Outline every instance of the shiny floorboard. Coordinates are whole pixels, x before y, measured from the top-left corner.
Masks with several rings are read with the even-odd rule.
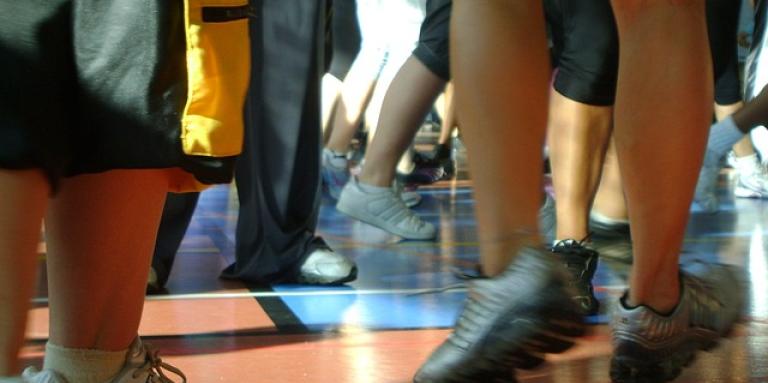
[[[471,185],[466,181],[449,181],[421,189],[423,203],[415,210],[440,228],[437,242],[402,241],[377,229],[352,220],[338,213],[329,201],[324,201],[320,217],[320,232],[336,250],[353,257],[361,269],[358,280],[346,286],[328,288],[287,285],[263,287],[218,279],[219,272],[234,259],[233,251],[237,204],[232,186],[216,187],[204,193],[168,285],[168,294],[147,298],[141,333],[144,338],[162,350],[165,360],[183,369],[192,382],[314,382],[385,383],[408,382],[422,361],[445,337],[454,322],[466,292],[455,270],[474,268],[478,257]],[[689,265],[698,259],[723,261],[744,266],[744,277],[750,285],[746,322],[737,329],[735,336],[710,353],[702,353],[677,382],[768,382],[768,263],[766,240],[768,201],[732,199],[727,174],[722,185],[723,212],[708,216],[693,209],[682,262]],[[591,318],[590,334],[579,341],[578,346],[563,355],[550,357],[542,368],[518,373],[521,382],[607,382],[611,348],[606,314]],[[595,282],[604,307],[609,307],[624,290],[629,267],[619,262],[602,261]],[[28,331],[30,342],[23,355],[32,363],[39,363],[42,347],[47,336],[47,310],[43,283]]]

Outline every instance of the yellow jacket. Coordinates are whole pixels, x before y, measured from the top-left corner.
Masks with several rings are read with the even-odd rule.
[[[188,90],[187,101],[181,123],[181,140],[184,153],[191,156],[230,157],[238,155],[242,151],[244,129],[243,108],[250,78],[250,44],[248,26],[248,0],[184,0],[186,15],[186,54]],[[172,173],[171,191],[187,191],[202,190],[207,186],[198,182],[188,173],[180,171]]]

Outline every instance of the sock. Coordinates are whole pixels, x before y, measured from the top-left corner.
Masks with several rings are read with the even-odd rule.
[[[70,382],[87,383],[102,383],[107,382],[116,375],[122,368],[125,363],[128,350],[115,352],[89,349],[79,349],[67,348],[55,345],[50,342],[46,344],[46,350],[44,360],[44,369],[55,371]]]
[[[761,164],[756,153],[748,156],[740,157],[734,157],[734,164],[737,169],[740,173],[745,174],[755,173],[759,168]]]
[[[327,148],[323,148],[323,153],[326,158],[328,162],[332,167],[339,168],[347,168],[348,162],[346,153],[338,152]]]
[[[705,164],[711,166],[715,166],[719,161],[732,147],[735,144],[744,137],[745,133],[741,131],[735,123],[732,117],[730,115],[716,124],[712,125],[707,145],[707,152],[705,156]]]
[[[596,222],[609,226],[614,226],[625,225],[629,224],[629,221],[625,219],[615,219],[593,210],[590,213],[590,219]]]
[[[358,184],[360,188],[363,192],[367,193],[376,194],[391,191],[391,187],[383,187],[371,185],[363,182],[358,182]]]

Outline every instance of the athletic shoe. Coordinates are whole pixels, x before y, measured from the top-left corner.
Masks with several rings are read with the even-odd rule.
[[[592,212],[590,215],[589,228],[591,235],[592,246],[599,254],[601,259],[609,259],[623,263],[630,264],[633,262],[631,236],[629,223],[619,222],[606,222],[599,217],[599,213]]]
[[[301,284],[324,285],[338,285],[353,281],[357,276],[357,268],[354,262],[345,256],[335,252],[329,248],[319,248],[310,254],[301,266],[297,282]]]
[[[543,204],[540,208],[538,215],[539,231],[542,238],[544,239],[545,243],[551,243],[554,241],[556,234],[556,207],[555,200],[546,192]]]
[[[392,187],[378,192],[372,193],[364,191],[355,176],[342,190],[337,206],[338,210],[349,216],[406,239],[421,240],[435,239],[437,233],[435,227],[430,223],[424,221],[406,206],[401,197]]]
[[[599,302],[595,296],[592,281],[597,268],[598,260],[598,255],[597,251],[586,247],[584,241],[577,241],[572,239],[560,240],[551,248],[551,252],[557,255],[562,261],[571,275],[570,283],[576,293],[572,298],[581,310],[584,315],[594,315],[598,313],[599,307]]]
[[[760,162],[756,154],[745,158],[734,158],[734,167],[736,175],[736,181],[734,189],[735,196],[741,198],[768,198],[768,171],[763,163]]]
[[[414,207],[420,204],[422,200],[421,195],[416,191],[418,187],[410,186],[406,189],[399,181],[395,180],[393,185],[393,189],[395,193],[399,195],[407,207],[410,208]]]
[[[670,315],[662,315],[645,305],[632,308],[626,307],[625,298],[621,299],[613,320],[613,335],[614,355],[611,366],[611,376],[614,382],[622,383],[643,382],[664,382],[674,379],[680,374],[683,367],[689,364],[698,350],[708,350],[715,346],[721,338],[725,337],[740,318],[743,306],[743,287],[737,276],[735,268],[723,265],[702,265],[704,270],[698,270],[697,274],[681,272],[681,301]]]
[[[350,178],[350,172],[348,168],[348,161],[346,155],[336,153],[328,149],[324,149],[322,153],[322,162],[321,173],[323,184],[328,193],[333,199],[338,200],[341,190]]]
[[[172,373],[181,379],[181,383],[187,383],[185,375],[178,369],[170,365],[163,362],[159,357],[157,352],[146,345],[137,337],[130,347],[126,358],[126,362],[123,367],[112,380],[104,383],[175,383],[166,375],[166,371]],[[51,370],[37,371],[35,368],[31,367],[25,370],[22,377],[24,383],[69,383],[63,378]]]
[[[515,382],[514,368],[531,369],[543,363],[543,353],[561,353],[573,345],[572,338],[583,334],[584,326],[580,311],[572,301],[567,274],[553,258],[540,250],[525,248],[503,273],[493,278],[471,280],[469,284],[469,294],[462,313],[453,331],[446,340],[429,358],[416,374],[414,383],[451,382]]]
[[[719,205],[719,200],[717,196],[717,182],[721,167],[719,161],[711,158],[705,158],[704,163],[700,171],[698,181],[695,190],[694,202],[700,207],[702,211],[709,213],[714,213],[718,211]],[[713,155],[708,150],[705,157],[710,157]]]

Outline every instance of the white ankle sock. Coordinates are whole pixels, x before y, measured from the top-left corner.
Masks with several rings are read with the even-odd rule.
[[[44,369],[52,370],[64,377],[68,382],[87,383],[103,383],[107,382],[116,375],[122,368],[125,363],[128,350],[115,352],[98,350],[67,348],[55,345],[49,342],[46,346],[46,350],[44,360]]]
[[[757,171],[761,165],[757,154],[753,154],[747,156],[739,157],[735,156],[734,165],[740,173],[753,173]]]
[[[705,157],[705,161],[709,162],[708,165],[715,165],[712,161],[719,161],[732,147],[735,144],[744,137],[745,133],[740,130],[736,125],[732,117],[728,116],[716,124],[712,125],[707,145],[707,150],[712,153],[708,153]]]
[[[593,210],[590,213],[590,219],[597,222],[608,225],[624,225],[629,224],[629,221],[625,219],[615,219]]]

